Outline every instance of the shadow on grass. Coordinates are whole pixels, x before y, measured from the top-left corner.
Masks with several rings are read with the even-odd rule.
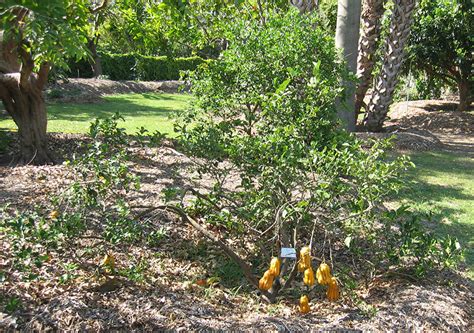
[[[102,118],[109,117],[118,111],[124,118],[137,117],[149,117],[152,122],[151,118],[160,117],[168,117],[174,112],[182,110],[185,107],[189,97],[176,94],[176,95],[145,93],[144,94],[128,95],[119,95],[107,97],[104,102],[91,104],[54,104],[48,105],[48,112],[49,120],[66,120],[73,121],[90,122],[99,117]]]
[[[437,233],[443,235],[449,234],[458,238],[466,252],[466,263],[472,270],[474,266],[474,249],[472,248],[474,231],[474,159],[458,154],[442,152],[414,153],[411,160],[417,165],[416,169],[410,171],[407,177],[408,186],[396,196],[398,201],[408,203],[417,211],[427,213],[430,217],[431,222],[427,226],[431,228]]]

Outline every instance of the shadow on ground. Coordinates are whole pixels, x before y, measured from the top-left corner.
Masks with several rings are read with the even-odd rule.
[[[407,187],[397,195],[397,200],[408,203],[416,210],[426,213],[431,217],[428,226],[441,234],[449,234],[458,238],[466,251],[466,264],[470,267],[474,267],[474,251],[473,246],[474,220],[472,204],[474,200],[474,187],[473,183],[474,175],[474,159],[458,153],[434,152],[426,152],[411,155],[413,161],[417,167],[407,175]]]

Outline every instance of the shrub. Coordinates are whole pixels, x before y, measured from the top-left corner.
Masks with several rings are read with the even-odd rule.
[[[137,54],[117,54],[103,53],[101,56],[103,70],[103,74],[113,80],[138,80],[147,81],[170,80],[178,80],[182,71],[190,71],[207,61],[199,57],[171,58],[164,56],[157,57],[155,56],[145,56]],[[70,69],[66,74],[71,77],[76,77],[79,70],[79,77],[88,78],[92,77],[91,67],[87,60],[81,60],[78,62],[71,62]]]
[[[241,20],[234,22],[227,37],[230,46],[219,59],[199,68],[190,78],[195,101],[191,109],[181,114],[177,126],[181,146],[195,159],[198,172],[213,180],[210,193],[206,195],[198,195],[186,209],[208,223],[218,225],[223,233],[234,236],[244,233],[255,241],[255,253],[260,261],[269,259],[260,257],[262,253],[278,253],[281,246],[299,248],[303,245],[312,244],[312,254],[333,264],[337,274],[343,271],[345,251],[349,252],[357,266],[348,263],[351,277],[388,268],[394,257],[387,255],[389,245],[395,248],[399,245],[395,240],[406,231],[392,219],[381,218],[379,210],[385,198],[401,187],[401,175],[411,164],[407,157],[389,158],[385,152],[389,142],[373,142],[370,147],[341,130],[336,117],[335,99],[345,93],[339,83],[348,76],[334,46],[333,37],[325,31],[314,17],[299,15],[292,11],[282,16],[272,15],[262,27],[259,22]],[[229,190],[228,178],[238,179],[238,184]],[[392,252],[399,256],[410,256],[410,251]],[[407,237],[420,234],[411,230]],[[420,249],[419,254],[431,252]]]
[[[199,57],[179,58],[174,59],[163,56],[164,57],[141,56],[137,56],[137,64],[136,73],[137,79],[145,81],[164,80],[176,80],[180,78],[180,72],[183,71],[194,70],[199,65],[206,61]]]
[[[103,74],[108,76],[112,80],[132,80],[136,79],[136,67],[137,59],[134,54],[111,54],[105,53],[101,54]]]
[[[39,269],[45,261],[50,260],[50,253],[80,238],[89,236],[109,242],[122,244],[141,242],[155,245],[163,235],[163,231],[140,223],[133,218],[125,199],[131,190],[139,188],[139,178],[131,172],[128,162],[128,155],[124,146],[129,141],[124,129],[119,127],[118,121],[122,119],[118,114],[110,118],[97,120],[91,124],[90,132],[91,142],[84,147],[85,151],[80,157],[66,163],[73,181],[60,193],[52,197],[50,202],[43,207],[37,207],[33,210],[15,211],[6,206],[0,212],[0,232],[4,234],[10,246],[13,269],[24,274],[30,279],[37,278]]]

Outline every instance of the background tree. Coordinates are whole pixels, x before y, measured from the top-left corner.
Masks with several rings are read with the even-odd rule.
[[[48,74],[52,65],[66,67],[66,56],[82,57],[86,53],[87,31],[87,19],[90,13],[89,2],[85,0],[52,0],[48,1],[38,0],[17,0],[0,3],[2,31],[0,58],[0,96],[7,112],[11,116],[18,127],[18,131],[20,146],[20,157],[22,162],[47,163],[54,161],[48,150],[46,137],[47,121],[46,107],[42,92],[48,78]]]
[[[409,36],[411,27],[413,14],[417,0],[394,0],[389,33],[386,39],[385,44],[384,57],[381,69],[376,79],[374,89],[369,103],[368,108],[364,121],[364,126],[371,131],[381,131],[382,127],[387,115],[393,96],[402,64],[405,57],[405,46]]]
[[[100,36],[100,27],[103,23],[107,14],[106,8],[110,0],[92,0],[91,2],[93,7],[92,14],[93,14],[90,20],[89,35],[87,39],[87,45],[91,55],[90,61],[93,74],[94,78],[102,75],[102,69],[101,60],[97,48],[99,42]]]
[[[474,12],[472,0],[422,0],[416,12],[411,34],[408,53],[410,66],[413,72],[422,71],[431,79],[440,79],[447,85],[457,85],[459,96],[458,110],[463,111],[468,109],[473,99],[473,57],[474,33]]]

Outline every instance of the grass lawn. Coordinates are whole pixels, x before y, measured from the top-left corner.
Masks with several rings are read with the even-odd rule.
[[[450,234],[458,238],[465,251],[465,257],[469,270],[470,277],[474,279],[474,158],[467,156],[444,152],[425,152],[411,155],[412,161],[417,165],[416,169],[410,171],[408,178],[410,185],[408,189],[399,194],[399,198],[402,202],[411,204],[413,208],[425,212],[432,212],[434,221],[439,222],[433,227],[438,234]]]
[[[145,93],[143,94],[121,94],[108,96],[104,98],[104,102],[99,103],[77,104],[49,104],[47,108],[48,112],[48,132],[83,133],[87,133],[91,121],[98,117],[108,117],[118,112],[125,118],[125,122],[120,124],[126,129],[129,134],[134,134],[142,126],[152,132],[157,130],[163,133],[173,134],[173,125],[168,116],[175,111],[181,110],[187,106],[192,97],[185,94]],[[16,126],[12,120],[6,116],[0,116],[0,129],[16,130]]]

